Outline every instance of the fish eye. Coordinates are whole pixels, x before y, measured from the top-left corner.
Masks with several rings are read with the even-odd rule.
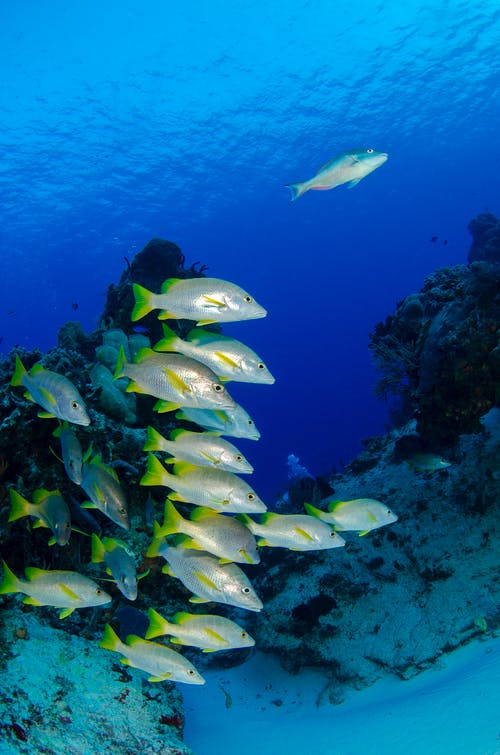
[[[248,423],[250,426],[254,424],[252,420],[250,419],[249,418]]]
[[[80,406],[78,402],[76,401],[72,401],[71,403],[71,407],[73,410],[77,410],[79,407]]]
[[[102,593],[101,589],[99,588],[97,588],[95,592],[97,596],[98,595],[101,595]]]
[[[213,388],[216,392],[220,392],[224,390],[223,386],[220,384],[215,384],[214,383]]]
[[[242,455],[237,454],[236,456],[235,454],[235,461],[240,462],[244,459],[243,458]]]
[[[255,500],[255,495],[252,493],[248,493],[247,497],[249,501],[251,501]]]
[[[250,587],[246,586],[245,585],[242,589],[242,592],[245,594],[249,594],[250,592]]]
[[[368,150],[367,148],[367,153],[370,154],[374,152],[375,151],[371,148],[369,148]]]
[[[332,530],[330,533],[330,536],[333,540],[336,536],[336,532]]]
[[[192,669],[188,669],[187,673],[189,677],[190,676],[194,676],[194,671]]]
[[[119,510],[119,513],[124,514],[126,513],[126,509],[123,507],[122,506]]]
[[[247,303],[251,303],[252,301],[252,297],[248,295],[247,295],[244,297],[244,301]]]
[[[246,638],[247,637],[247,633],[243,631],[240,633],[240,637],[242,638]]]
[[[260,362],[262,363],[258,363],[258,369],[261,370],[265,369],[265,367],[264,363]]]

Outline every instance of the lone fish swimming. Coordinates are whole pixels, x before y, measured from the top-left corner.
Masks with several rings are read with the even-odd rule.
[[[347,151],[337,156],[322,166],[315,176],[303,182],[287,184],[291,191],[293,201],[309,190],[328,190],[347,183],[349,188],[355,187],[360,180],[380,166],[388,159],[388,154],[370,148],[366,149]]]

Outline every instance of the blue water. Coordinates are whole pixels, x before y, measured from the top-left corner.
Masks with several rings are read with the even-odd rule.
[[[209,266],[209,275],[233,280],[248,290],[269,310],[268,319],[232,325],[224,331],[252,344],[278,378],[274,386],[237,386],[232,393],[253,416],[263,435],[259,443],[240,444],[255,466],[255,488],[270,499],[286,481],[286,458],[292,451],[316,475],[353,458],[364,437],[385,431],[388,411],[373,396],[375,376],[368,347],[368,332],[437,267],[466,262],[469,220],[480,211],[500,212],[500,157],[498,149],[500,5],[489,0],[380,2],[343,0],[192,2],[184,4],[155,0],[2,3],[0,14],[0,243],[3,270],[0,278],[1,348],[5,353],[16,344],[45,350],[55,345],[58,327],[77,316],[86,330],[94,329],[108,284],[119,279],[125,261],[156,235],[177,242],[190,263],[198,259]],[[309,193],[292,204],[284,184],[311,177],[333,155],[359,145],[389,152],[389,161],[354,188]]]

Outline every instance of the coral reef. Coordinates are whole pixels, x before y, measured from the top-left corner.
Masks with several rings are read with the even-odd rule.
[[[460,434],[479,431],[479,418],[498,402],[500,395],[500,293],[499,222],[491,215],[481,215],[469,224],[474,236],[469,265],[440,269],[427,278],[420,293],[411,295],[398,304],[396,312],[377,325],[370,337],[370,345],[381,375],[376,391],[383,397],[400,397],[406,417],[412,416],[417,419],[417,429],[424,443],[435,450],[454,443]]]

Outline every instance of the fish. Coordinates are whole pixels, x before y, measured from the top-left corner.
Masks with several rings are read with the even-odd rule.
[[[97,454],[90,461],[83,464],[81,486],[90,498],[91,503],[83,503],[82,508],[96,508],[117,524],[127,530],[130,528],[127,500],[125,493],[120,484],[116,471],[102,462],[101,457]]]
[[[121,663],[139,669],[149,674],[148,681],[153,682],[171,681],[192,684],[204,684],[205,680],[192,664],[179,653],[163,645],[145,640],[135,635],[128,635],[125,643],[121,641],[110,625],[106,624],[102,641],[98,644],[102,648],[120,653],[122,656]]]
[[[268,512],[260,518],[260,523],[256,522],[246,515],[238,515],[238,519],[249,528],[251,532],[259,538],[257,542],[257,546],[283,547],[298,551],[324,550],[344,546],[345,542],[332,528],[317,519],[306,515],[282,514]]]
[[[388,158],[388,154],[369,148],[348,151],[341,153],[321,167],[314,177],[306,181],[287,184],[292,193],[292,201],[297,199],[308,190],[328,190],[347,183],[349,188],[356,186],[363,178],[383,164]]]
[[[232,561],[238,563],[256,564],[260,562],[260,557],[258,553],[254,536],[243,524],[232,517],[218,513],[211,509],[202,507],[195,508],[191,513],[189,520],[182,517],[168,498],[165,504],[164,520],[162,526],[155,522],[154,533],[154,538],[162,538],[179,533],[186,536],[182,541],[182,547],[206,551],[226,562]]]
[[[253,647],[256,641],[241,627],[231,620],[217,615],[207,614],[193,614],[186,612],[177,612],[170,622],[152,608],[148,608],[149,626],[144,637],[149,640],[159,636],[169,635],[169,642],[184,645],[196,647],[206,653],[222,650]]]
[[[360,537],[375,529],[396,522],[398,518],[387,505],[374,499],[363,498],[346,501],[331,500],[328,504],[328,513],[307,503],[304,506],[309,515],[316,517],[332,526],[336,531],[358,531]]]
[[[48,370],[38,363],[27,371],[18,355],[16,355],[15,370],[10,382],[10,386],[23,386],[26,390],[24,397],[29,400],[40,405],[45,411],[37,415],[42,418],[57,418],[63,421],[67,421],[77,425],[88,426],[90,421],[85,404],[78,390],[68,378],[53,371]]]
[[[250,415],[237,403],[236,408],[221,410],[211,410],[184,408],[176,413],[175,418],[182,419],[197,424],[209,431],[218,433],[225,436],[244,438],[254,440],[260,439],[260,433]]]
[[[52,532],[54,537],[49,540],[49,545],[56,544],[62,546],[68,543],[71,533],[71,517],[69,507],[58,490],[50,491],[43,489],[35,490],[32,504],[11,487],[10,492],[11,509],[8,521],[12,522],[26,516],[31,516],[37,520],[33,527],[48,527]]]
[[[417,471],[426,471],[431,473],[451,467],[451,463],[447,461],[438,455],[429,453],[424,453],[420,454],[415,454],[406,461],[411,467]]]
[[[163,338],[155,344],[154,349],[160,352],[176,352],[195,359],[207,366],[223,381],[235,381],[262,384],[273,384],[275,379],[259,356],[249,347],[237,340],[217,333],[213,333],[199,328],[192,329],[187,335],[186,340],[182,340],[171,328],[163,323]]]
[[[3,560],[4,577],[0,585],[0,594],[21,593],[26,595],[22,603],[39,606],[46,605],[63,609],[58,616],[62,619],[70,615],[75,609],[103,605],[111,602],[111,596],[101,589],[99,585],[89,578],[76,572],[55,570],[44,570],[34,567],[26,567],[25,572],[26,580],[19,580]]]
[[[94,532],[91,537],[91,561],[94,563],[105,563],[107,573],[113,577],[121,593],[128,599],[134,601],[137,597],[138,590],[137,586],[138,580],[134,558],[127,545],[119,540],[113,538],[105,537],[101,540]],[[145,572],[142,576],[147,576]]]
[[[66,473],[71,481],[78,485],[82,483],[82,474],[83,454],[81,445],[74,431],[67,422],[63,422],[52,434],[60,439],[61,447],[62,459]]]
[[[221,564],[217,558],[206,552],[168,545],[165,541],[153,541],[153,549],[148,549],[147,553],[153,555],[159,555],[167,561],[168,566],[163,567],[163,572],[179,579],[194,595],[189,600],[193,603],[218,602],[257,612],[262,609],[263,605],[247,577],[240,567],[233,563]]]
[[[240,474],[248,474],[253,472],[253,468],[240,451],[230,442],[210,432],[194,432],[182,429],[177,429],[172,432],[169,441],[152,427],[148,425],[147,432],[147,439],[143,451],[161,451],[172,456],[164,461],[170,464],[185,461],[197,466],[206,466]]]
[[[187,279],[170,278],[163,282],[160,294],[156,294],[137,284],[133,284],[135,303],[131,317],[132,321],[136,322],[155,309],[160,309],[159,319],[185,319],[197,321],[198,325],[256,319],[265,317],[268,313],[250,295],[236,284],[215,278],[200,277]]]
[[[172,500],[190,503],[229,513],[259,513],[267,510],[266,506],[251,487],[240,478],[232,473],[221,470],[204,467],[197,467],[181,461],[174,466],[174,474],[169,473],[157,458],[149,453],[146,472],[139,483],[145,486],[163,486],[171,488],[174,492],[167,496]]]
[[[131,380],[125,391],[147,394],[159,399],[154,408],[160,412],[170,411],[184,407],[224,409],[236,407],[235,403],[215,373],[207,367],[194,359],[178,354],[162,354],[146,348],[141,349],[136,355],[134,363],[127,363],[123,347],[120,347],[116,369],[114,375],[115,379],[125,376]]]

